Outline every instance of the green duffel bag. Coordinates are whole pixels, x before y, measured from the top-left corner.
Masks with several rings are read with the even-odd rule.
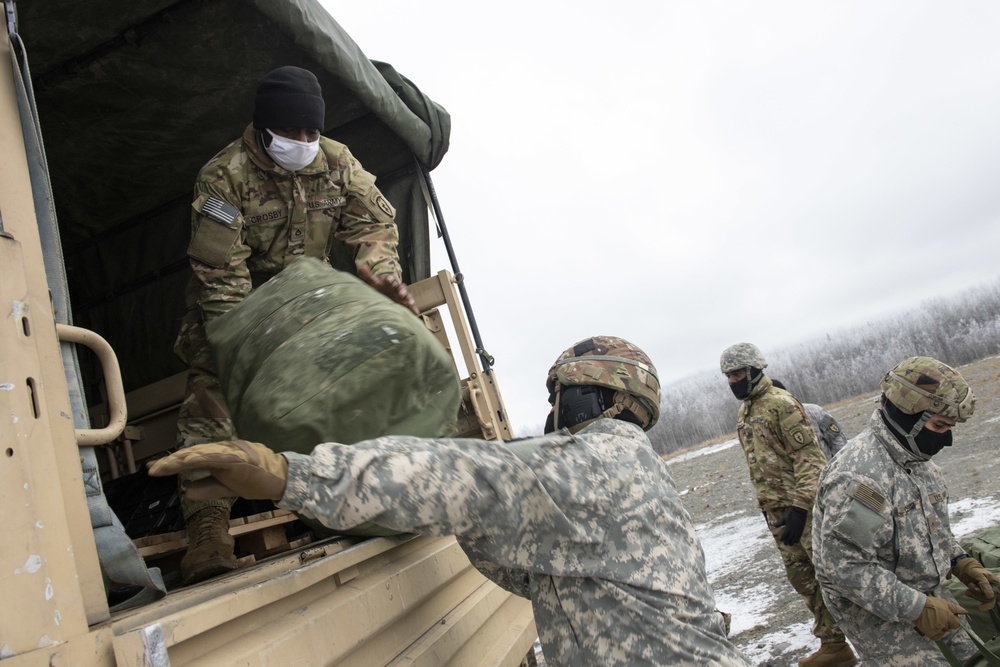
[[[1000,526],[995,526],[981,531],[972,535],[964,537],[960,540],[961,546],[972,556],[978,560],[986,567],[991,569],[1000,568]]]
[[[447,351],[416,316],[351,275],[336,270],[320,260],[306,257],[298,260],[250,294],[241,304],[209,323],[206,330],[238,437],[262,443],[276,451],[293,451],[306,454],[323,442],[353,443],[389,434],[445,438],[454,434],[460,402],[460,384],[454,363]]]
[[[947,583],[947,587],[968,614],[963,620],[963,629],[972,631],[970,638],[980,651],[980,655],[968,664],[974,667],[997,667],[1000,663],[1000,610],[997,606],[991,611],[983,612],[978,609],[980,602],[965,594],[967,587],[954,576]],[[1000,527],[992,527],[964,537],[958,540],[962,548],[1000,578]],[[946,646],[938,643],[950,665],[961,665],[960,661],[949,653]],[[1000,594],[996,584],[994,588]]]

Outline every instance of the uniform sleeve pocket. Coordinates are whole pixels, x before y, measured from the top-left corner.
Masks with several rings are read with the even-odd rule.
[[[789,436],[785,440],[787,448],[791,451],[795,451],[802,448],[808,442],[812,441],[816,438],[805,430],[808,424],[800,410],[796,410],[782,419],[780,423],[781,430]]]
[[[225,266],[231,251],[239,238],[243,225],[243,217],[238,209],[222,199],[205,194],[197,196],[192,205],[196,212],[201,214],[196,216],[190,244],[186,253],[192,258],[214,268],[221,268]]]
[[[360,203],[372,216],[376,221],[386,224],[394,224],[395,209],[375,185],[375,177],[362,170],[355,172],[352,180],[347,186],[348,191],[355,196]]]
[[[868,550],[873,548],[876,533],[882,525],[884,520],[883,516],[867,504],[856,498],[852,498],[849,507],[835,527],[835,532],[848,541],[863,549]]]

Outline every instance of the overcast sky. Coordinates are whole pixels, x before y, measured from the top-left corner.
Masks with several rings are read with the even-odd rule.
[[[548,409],[543,376],[559,353],[581,338],[601,333],[626,337],[650,354],[665,384],[716,366],[721,349],[745,339],[770,352],[997,279],[1000,231],[1000,4],[992,0],[947,3],[909,0],[888,2],[552,1],[489,3],[443,0],[371,0],[363,2],[322,2],[370,58],[389,62],[452,114],[451,150],[432,175],[479,324],[516,432],[540,425]],[[448,268],[445,252],[435,248],[435,268]]]

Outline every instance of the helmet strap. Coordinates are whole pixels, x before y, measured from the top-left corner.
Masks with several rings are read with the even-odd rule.
[[[613,419],[626,410],[631,411],[641,423],[640,427],[645,430],[651,419],[650,412],[638,401],[626,392],[616,391],[614,395],[614,404],[598,415],[593,418],[575,425],[568,429],[571,434],[574,434],[591,424],[600,419],[607,418]]]
[[[568,427],[560,421],[560,406],[563,388],[561,383],[556,383],[554,406],[553,425],[555,429],[567,428],[571,434],[575,434],[587,426],[600,419],[607,418],[613,419],[625,411],[630,411],[640,422],[641,427],[645,430],[646,426],[651,423],[651,413],[643,404],[628,393],[618,390],[614,392],[613,397],[614,403],[600,413],[591,418]]]
[[[884,420],[898,440],[908,451],[926,461],[930,460],[930,456],[921,451],[915,439],[917,434],[922,430],[932,414],[928,411],[924,411],[910,429],[908,430],[892,417],[891,412],[886,405],[889,401],[884,394],[881,398],[881,406],[880,411]]]

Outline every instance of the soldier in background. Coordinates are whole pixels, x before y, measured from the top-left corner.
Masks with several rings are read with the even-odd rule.
[[[322,444],[309,455],[274,453],[262,445],[237,440],[188,448],[152,464],[150,475],[161,476],[196,469],[207,469],[214,477],[186,485],[189,498],[236,494],[248,498],[268,498],[337,530],[348,530],[368,520],[399,531],[456,536],[478,570],[503,588],[531,600],[545,660],[554,667],[648,665],[747,667],[751,665],[728,640],[706,575],[703,550],[665,464],[652,449],[645,434],[660,417],[659,377],[644,352],[621,338],[603,336],[584,339],[560,355],[546,378],[553,408],[550,434],[511,442],[386,436],[352,445]]]
[[[832,459],[847,443],[847,439],[835,418],[821,406],[813,403],[801,403],[812,426],[821,448],[828,461]],[[772,378],[773,386],[787,391],[785,385],[778,380]]]
[[[194,275],[186,291],[186,310],[175,346],[177,354],[189,367],[186,395],[177,420],[179,447],[236,438],[203,325],[239,304],[248,293],[302,255],[327,260],[333,242],[343,243],[351,252],[360,277],[387,296],[415,311],[413,301],[401,279],[397,250],[398,233],[394,220],[394,209],[375,186],[375,177],[364,169],[344,145],[320,135],[325,126],[325,104],[317,78],[307,70],[286,65],[266,74],[257,85],[252,124],[200,170],[194,188],[191,241],[187,250]],[[235,568],[234,541],[229,534],[229,513],[234,497],[197,502],[182,501],[182,512],[188,527],[188,550],[181,563],[182,584],[187,585]]]
[[[872,415],[869,428],[853,440],[823,471],[816,500],[814,522],[816,569],[826,603],[866,663],[883,667],[946,667],[950,664],[934,641],[943,641],[963,663],[977,653],[974,644],[959,630],[959,614],[965,613],[945,586],[945,579],[954,575],[968,587],[968,594],[980,601],[983,612],[996,604],[993,588],[998,579],[961,548],[950,530],[947,488],[940,469],[930,458],[952,442],[952,426],[974,414],[975,396],[959,372],[935,359],[915,356],[900,363],[883,377],[881,403]]]
[[[821,640],[821,647],[812,654],[798,660],[799,667],[849,667],[856,664],[856,657],[825,605],[813,569],[810,518],[818,480],[826,460],[804,410],[799,402],[786,391],[776,388],[763,371],[767,365],[759,349],[750,343],[740,343],[723,350],[719,366],[736,398],[742,401],[738,415],[737,434],[745,455],[758,502],[781,556],[789,582],[802,597],[814,618],[812,633]]]

